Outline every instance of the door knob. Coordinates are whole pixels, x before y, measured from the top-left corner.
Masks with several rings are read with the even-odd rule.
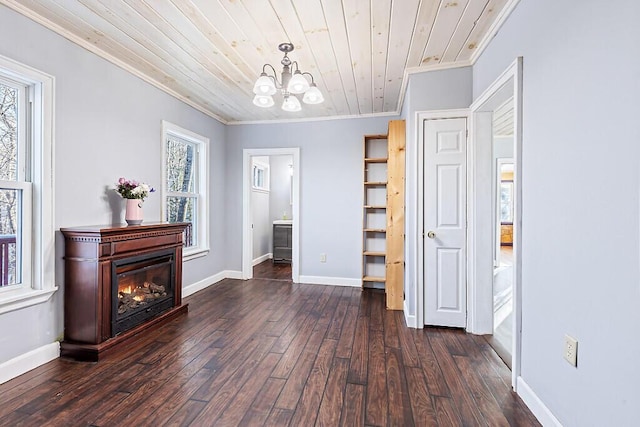
[[[427,233],[427,237],[431,239],[434,239],[436,235],[434,231],[430,231]]]

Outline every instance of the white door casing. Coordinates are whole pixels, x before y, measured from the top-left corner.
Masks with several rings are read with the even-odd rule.
[[[466,267],[466,164],[467,122],[466,118],[447,118],[445,119],[424,120],[424,230],[425,234],[424,243],[424,321],[425,325],[432,325],[456,327],[465,327],[467,310]]]

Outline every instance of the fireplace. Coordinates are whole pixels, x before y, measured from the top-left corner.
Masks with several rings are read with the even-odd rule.
[[[183,232],[187,224],[152,223],[138,226],[105,226],[66,228],[60,229],[65,238],[65,322],[64,340],[61,344],[61,355],[80,360],[97,361],[123,342],[133,340],[138,334],[187,311],[187,306],[181,302]]]
[[[175,279],[175,260],[173,251],[169,250],[145,255],[122,259],[112,262],[112,295],[111,302],[112,310],[111,335],[115,336],[140,324],[173,307],[173,291]]]

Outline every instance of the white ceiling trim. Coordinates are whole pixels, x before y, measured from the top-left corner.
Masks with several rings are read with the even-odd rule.
[[[304,118],[284,119],[265,120],[247,121],[229,121],[225,124],[230,125],[259,124],[278,124],[289,123],[312,122],[338,120],[383,117],[396,117],[400,114],[395,111],[391,112],[369,113],[359,114],[336,116],[324,116]]]

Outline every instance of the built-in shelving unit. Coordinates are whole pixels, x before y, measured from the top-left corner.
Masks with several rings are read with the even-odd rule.
[[[364,194],[363,235],[363,287],[385,288],[386,228],[386,197],[387,175],[387,135],[366,135],[364,139],[364,174],[363,178]]]
[[[390,121],[388,135],[365,135],[364,140],[364,165],[363,188],[364,193],[363,216],[363,270],[362,279],[363,287],[385,289],[388,309],[403,309],[404,239],[404,121]]]

